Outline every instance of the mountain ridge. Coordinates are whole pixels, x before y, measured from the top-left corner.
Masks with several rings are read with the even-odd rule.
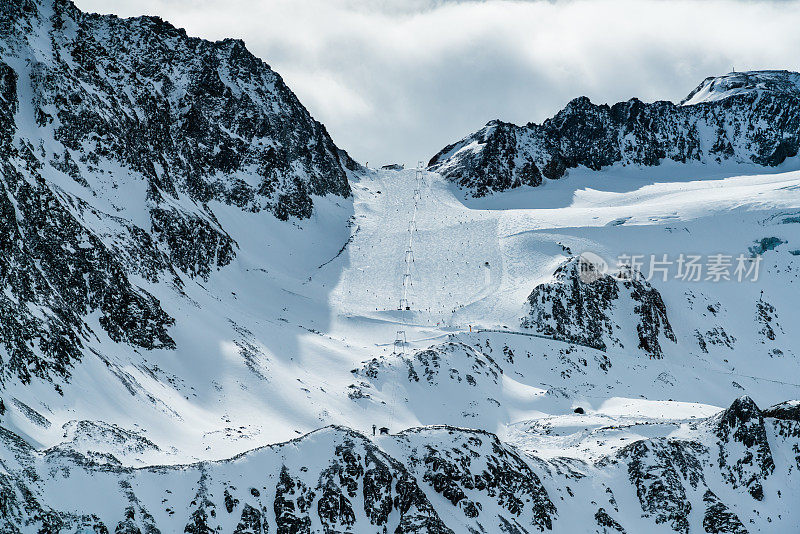
[[[358,531],[386,528],[396,532],[446,533],[500,529],[518,532],[561,530],[594,524],[599,532],[624,531],[650,519],[687,534],[701,519],[706,531],[746,533],[745,520],[758,516],[765,484],[771,486],[777,476],[769,443],[797,443],[800,430],[796,421],[779,419],[769,422],[754,402],[745,395],[717,415],[695,422],[682,439],[640,439],[591,464],[560,459],[545,460],[505,444],[489,432],[443,425],[407,429],[402,433],[373,440],[351,429],[333,424],[290,441],[257,448],[222,461],[129,469],[96,462],[80,453],[38,452],[0,426],[1,453],[7,470],[0,478],[4,500],[3,515],[12,533],[37,529],[52,532],[88,528],[95,532],[160,532],[164,530],[252,532]],[[718,496],[727,492],[714,477],[716,445],[722,467],[735,460],[730,483],[745,482],[751,495],[736,497],[737,505],[726,505]],[[64,496],[69,487],[79,487],[89,475],[99,484],[112,489],[87,501]],[[748,453],[762,456],[771,469],[751,469],[746,463]],[[742,445],[744,452],[726,447],[731,439]],[[50,500],[61,493],[65,503]]]
[[[481,196],[525,185],[537,187],[545,179],[558,179],[566,175],[569,169],[581,166],[596,170],[616,164],[627,165],[656,166],[667,159],[682,163],[692,162],[709,163],[729,160],[766,166],[775,166],[797,155],[800,142],[800,74],[784,71],[759,71],[707,78],[679,105],[666,101],[645,103],[636,98],[610,105],[592,103],[586,96],[574,98],[561,110],[540,125],[532,123],[521,126],[496,120],[458,142],[449,145],[431,158],[427,168],[442,174],[475,196]]]

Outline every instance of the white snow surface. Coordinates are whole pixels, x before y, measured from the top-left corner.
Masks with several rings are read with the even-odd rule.
[[[2,423],[40,449],[58,447],[112,454],[125,465],[142,466],[225,459],[254,448],[294,438],[328,424],[346,425],[371,436],[373,424],[398,432],[413,426],[445,424],[483,429],[538,455],[594,459],[640,437],[669,436],[691,420],[710,416],[746,393],[762,407],[800,396],[797,336],[800,256],[790,253],[800,248],[800,164],[791,161],[769,172],[757,167],[665,164],[654,168],[613,167],[597,173],[575,168],[566,179],[473,200],[437,174],[425,172],[416,218],[409,311],[398,311],[409,222],[414,209],[415,170],[371,171],[352,176],[352,200],[316,199],[313,219],[286,224],[267,213],[247,213],[223,204],[211,206],[221,225],[239,244],[236,260],[204,281],[186,278],[183,296],[170,285],[145,284],[177,323],[170,330],[178,349],[140,351],[102,337],[91,343],[60,397],[49,384],[7,385],[8,411]],[[527,295],[573,252],[592,251],[612,260],[620,254],[746,254],[755,241],[774,236],[785,242],[764,254],[758,282],[652,282],[663,298],[678,343],[664,342],[664,359],[652,360],[631,341],[605,352],[559,341],[520,335]],[[404,358],[392,353],[397,330],[406,331],[405,359],[426,348],[453,344],[437,374],[410,382]],[[758,299],[768,301],[776,310],[774,339],[764,338],[755,319]],[[735,342],[700,348],[695,335],[721,327]],[[364,375],[365,364],[377,358],[375,375]]]

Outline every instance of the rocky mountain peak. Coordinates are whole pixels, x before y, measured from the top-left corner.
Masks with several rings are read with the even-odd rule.
[[[795,98],[800,98],[800,73],[783,70],[765,70],[763,71],[732,72],[725,75],[708,77],[684,99],[679,104],[684,105],[690,105],[714,102],[740,95],[767,93],[775,95],[783,95]]]
[[[95,332],[85,318],[99,312],[97,324],[113,340],[149,349],[175,347],[167,330],[174,322],[147,287],[163,281],[181,287],[181,276],[204,279],[228,265],[237,254],[238,245],[219,221],[213,204],[250,213],[265,211],[282,220],[311,217],[314,207],[312,196],[350,196],[347,172],[358,165],[334,144],[323,125],[314,120],[277,73],[248,51],[241,40],[208,41],[193,37],[156,17],[123,18],[83,13],[69,0],[13,0],[0,6],[0,153],[0,312],[0,343],[7,351],[0,379],[15,375],[20,379],[64,377]]]
[[[761,411],[751,397],[744,395],[733,401],[729,408],[722,412],[719,417],[718,429],[723,432],[727,429],[739,427],[743,425],[748,425],[752,420],[758,422],[762,417]]]
[[[733,401],[730,407],[722,412],[710,421],[718,440],[718,461],[724,476],[733,487],[744,486],[753,498],[760,501],[764,498],[763,480],[775,470],[775,464],[767,436],[763,415],[757,405],[750,397],[745,395]]]

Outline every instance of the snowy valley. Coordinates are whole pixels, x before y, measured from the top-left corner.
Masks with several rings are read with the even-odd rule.
[[[356,532],[788,532],[800,529],[800,338],[793,329],[800,321],[800,75],[776,70],[708,78],[680,104],[631,102],[608,107],[578,99],[545,125],[492,123],[415,168],[366,168],[342,151],[273,70],[236,41],[204,42],[154,17],[127,19],[82,13],[69,0],[10,0],[0,11],[0,532],[235,533]],[[679,257],[728,258],[728,276],[677,277]],[[611,268],[589,281],[581,275],[583,253],[607,260]],[[756,270],[737,277],[737,260],[759,257]],[[643,258],[643,265],[614,267],[619,258]],[[654,255],[665,271],[647,272]]]

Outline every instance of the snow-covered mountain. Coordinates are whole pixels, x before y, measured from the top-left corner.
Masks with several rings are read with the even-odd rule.
[[[360,166],[335,144],[275,73],[237,41],[204,42],[156,18],[123,19],[82,13],[66,0],[11,0],[0,5],[0,449],[0,532],[280,532],[795,532],[800,524],[800,428],[797,337],[800,260],[800,165],[797,161],[796,75],[779,72],[739,74],[705,81],[683,105],[631,103],[606,108],[581,102],[526,137],[488,135],[441,159],[436,173],[394,166],[375,171]],[[674,259],[684,254],[762,257],[756,280],[719,279],[654,276],[632,258],[654,254]],[[483,167],[491,181],[462,183],[487,196],[477,199],[454,185],[452,171],[461,165]],[[516,173],[533,153],[537,172],[564,179],[501,191],[522,180]],[[587,278],[581,267],[586,250],[610,261],[626,255],[629,262]],[[709,151],[707,132],[721,123],[733,153]]]
[[[83,14],[69,1],[16,0],[3,3],[0,36],[2,179],[3,242],[2,273],[8,291],[0,299],[0,337],[7,350],[2,373],[28,382],[32,376],[64,378],[85,348],[82,340],[97,328],[113,340],[148,349],[176,346],[167,329],[175,322],[143,284],[166,281],[180,287],[182,276],[207,279],[211,271],[231,263],[239,246],[218,220],[212,202],[253,213],[268,210],[281,219],[311,216],[313,195],[350,196],[345,166],[356,165],[334,145],[323,126],[314,121],[277,74],[247,51],[241,41],[209,42],[194,38],[158,19],[146,17],[130,20]],[[94,313],[94,329],[85,319]]]
[[[596,170],[615,164],[654,166],[664,161],[708,163],[726,161],[753,163],[766,166],[775,166],[796,155],[800,146],[800,74],[786,71],[754,71],[707,78],[678,105],[665,101],[645,103],[636,98],[610,106],[593,104],[587,97],[576,98],[554,116],[540,125],[532,123],[521,126],[494,120],[473,134],[444,148],[429,161],[429,169],[438,172],[479,196],[524,185],[537,186],[545,179],[560,179],[571,169],[581,166]]]
[[[712,102],[722,100],[736,95],[752,93],[763,96],[777,96],[796,97],[800,89],[800,74],[786,71],[756,71],[752,72],[733,72],[726,75],[707,78],[680,103],[682,106],[692,105],[702,102]]]

